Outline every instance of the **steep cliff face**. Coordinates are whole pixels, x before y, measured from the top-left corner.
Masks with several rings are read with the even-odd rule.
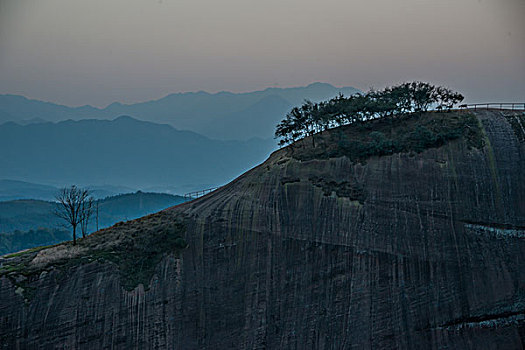
[[[417,153],[409,151],[355,161],[346,156],[304,157],[307,147],[276,151],[267,161],[212,194],[153,215],[104,230],[80,242],[76,248],[63,245],[0,260],[0,343],[6,348],[185,348],[261,348],[330,349],[353,348],[407,348],[520,349],[525,340],[525,115],[515,112],[482,111],[475,114],[481,137],[476,148],[465,135]],[[141,237],[156,237],[150,241],[140,241]]]

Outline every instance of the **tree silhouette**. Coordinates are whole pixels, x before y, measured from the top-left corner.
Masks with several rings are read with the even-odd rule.
[[[465,98],[461,94],[444,87],[435,86],[425,82],[409,82],[379,90],[371,90],[365,94],[358,94],[346,97],[341,94],[327,101],[316,103],[307,100],[302,106],[293,108],[276,127],[275,137],[280,139],[279,145],[282,146],[296,141],[307,136],[312,136],[313,145],[315,148],[315,134],[321,131],[342,125],[376,119],[399,116],[404,114],[418,112],[427,112],[433,105],[438,110],[451,110],[455,104],[459,103]]]
[[[73,245],[76,245],[76,232],[78,225],[89,221],[86,214],[89,202],[89,208],[92,208],[92,199],[90,196],[89,190],[76,187],[78,186],[72,185],[74,186],[62,188],[56,196],[56,200],[55,215],[65,221],[67,225],[71,226],[73,233]]]

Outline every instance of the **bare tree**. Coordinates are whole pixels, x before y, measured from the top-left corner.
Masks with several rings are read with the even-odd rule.
[[[86,201],[89,201],[89,190],[79,188],[74,185],[70,187],[62,188],[56,197],[57,204],[55,211],[55,215],[65,221],[73,230],[73,244],[76,245],[76,230],[78,225],[82,223],[85,216],[83,212],[86,207]]]

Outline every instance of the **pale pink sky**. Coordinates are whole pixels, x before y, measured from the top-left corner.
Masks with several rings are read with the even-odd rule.
[[[91,104],[102,107],[114,101],[132,102],[161,97],[169,93],[202,90],[213,92],[224,90],[237,92],[261,89],[272,86],[296,86],[318,81],[367,89],[372,86],[378,88],[401,81],[419,79],[447,85],[464,93],[470,101],[525,101],[525,0],[219,0],[0,0],[0,93],[9,93],[71,105]]]

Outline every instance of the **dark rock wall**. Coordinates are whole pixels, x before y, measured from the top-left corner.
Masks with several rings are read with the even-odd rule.
[[[0,343],[7,349],[43,348],[90,349],[198,348],[301,349],[381,348],[442,349],[522,349],[525,339],[525,143],[520,142],[503,112],[477,112],[486,136],[484,150],[471,149],[461,140],[418,154],[401,154],[369,159],[367,163],[354,165],[345,158],[300,162],[293,159],[287,149],[276,153],[266,162],[216,192],[192,202],[160,213],[164,220],[186,215],[188,247],[179,260],[169,255],[160,263],[147,291],[142,285],[129,293],[120,287],[118,270],[110,263],[91,263],[64,271],[54,268],[29,284],[36,292],[27,302],[7,278],[0,279]]]

